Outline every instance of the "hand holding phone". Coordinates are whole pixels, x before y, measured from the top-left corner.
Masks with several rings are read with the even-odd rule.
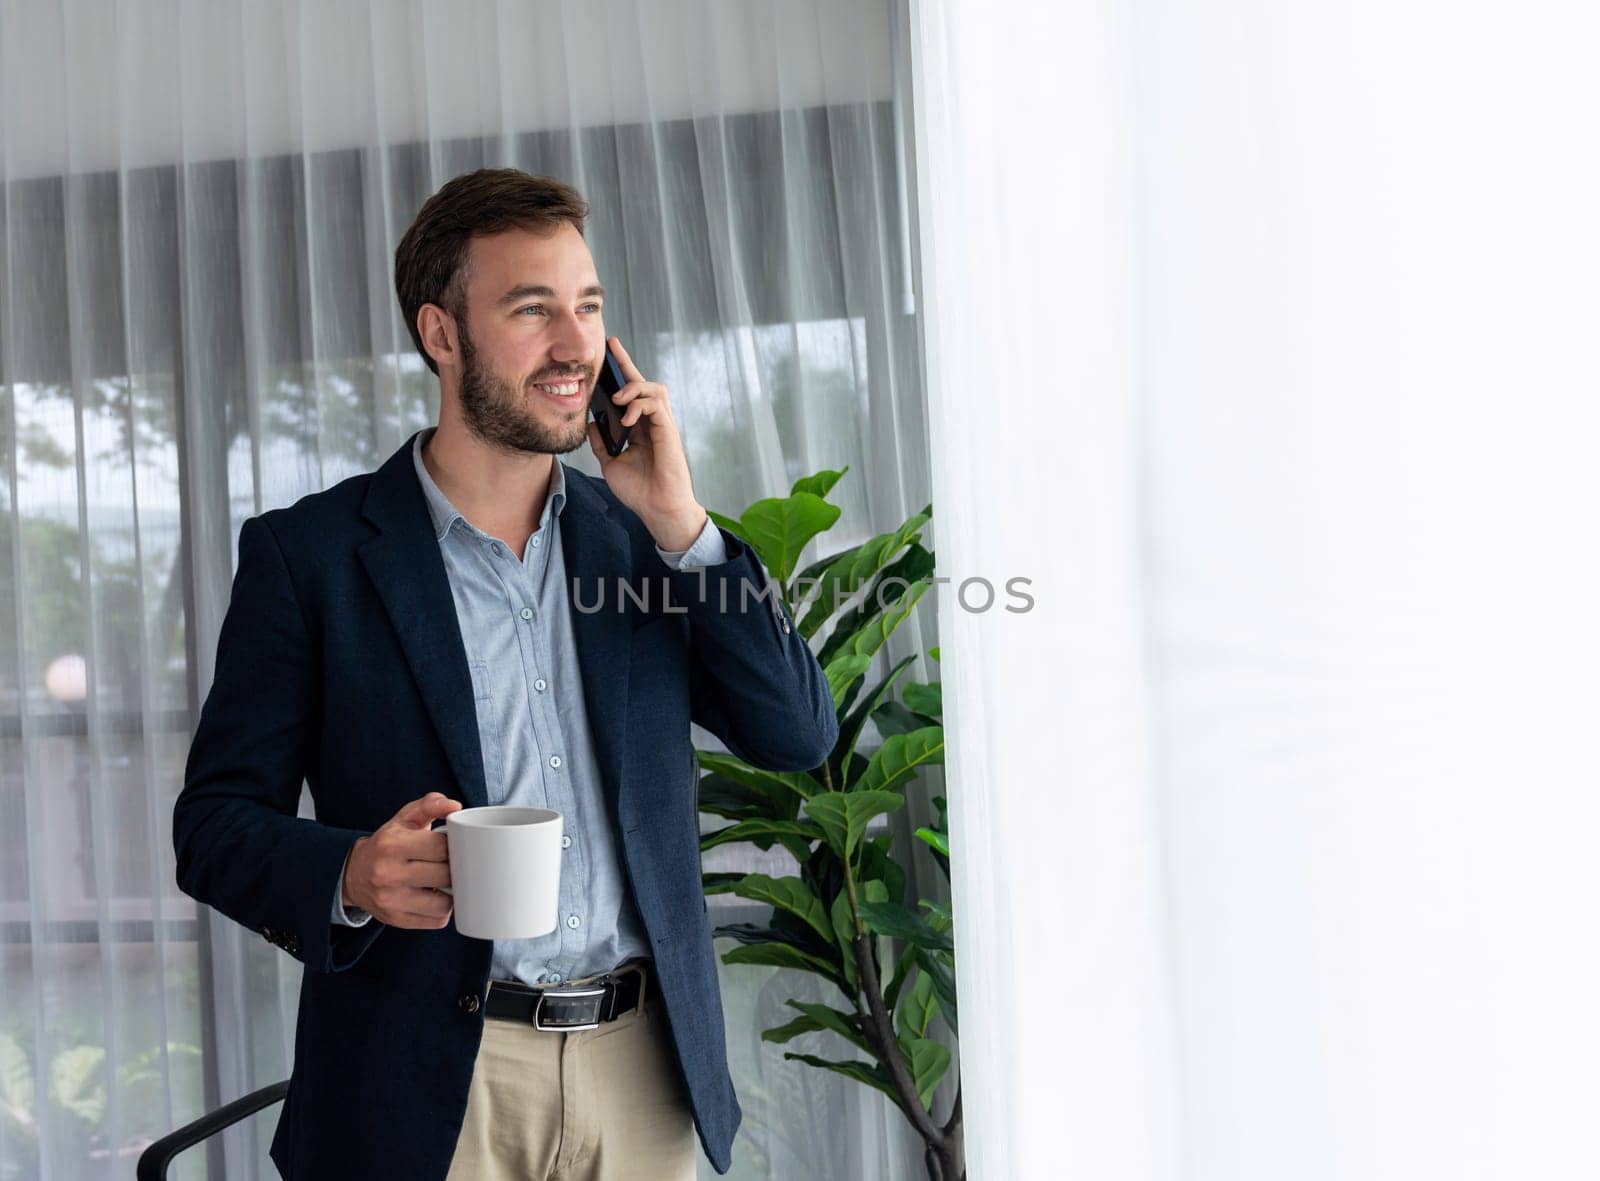
[[[626,381],[608,343],[600,368],[597,384],[591,396],[590,412],[599,429],[601,438],[608,454],[613,457],[620,455],[625,447],[630,429],[621,422],[623,408],[612,401],[612,396],[625,385]]]

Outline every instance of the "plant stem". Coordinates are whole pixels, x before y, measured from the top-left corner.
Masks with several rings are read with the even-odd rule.
[[[946,1144],[946,1135],[933,1121],[923,1106],[894,1034],[892,1019],[884,1003],[876,965],[866,936],[859,934],[853,942],[862,987],[868,1002],[870,1019],[863,1026],[863,1034],[873,1046],[889,1072],[899,1096],[902,1109],[922,1137],[931,1147],[942,1151]],[[850,881],[847,871],[847,886]]]
[[[845,859],[843,863],[843,877],[850,908],[854,933],[856,938],[860,939],[867,934],[867,930],[859,912],[858,897],[849,860]]]
[[[960,1079],[958,1075],[956,1092],[950,1115],[943,1129],[946,1135],[953,1135],[961,1123],[962,1117],[962,1096]]]
[[[947,1139],[943,1160],[948,1166],[950,1172],[960,1181],[964,1181],[966,1173],[965,1162],[964,1129],[962,1115],[962,1102],[961,1081],[958,1074],[956,1092],[950,1115],[944,1127]]]

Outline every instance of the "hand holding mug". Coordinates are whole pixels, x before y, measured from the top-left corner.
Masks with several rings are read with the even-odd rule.
[[[430,830],[433,822],[463,808],[460,802],[435,791],[406,805],[378,830],[356,842],[347,861],[342,894],[343,906],[363,909],[388,926],[410,929],[440,929],[449,924],[453,903],[449,894],[439,892],[452,886],[446,832]]]

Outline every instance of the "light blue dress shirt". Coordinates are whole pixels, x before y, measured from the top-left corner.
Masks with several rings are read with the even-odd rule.
[[[583,697],[559,529],[565,497],[565,466],[556,458],[542,515],[521,556],[468,522],[440,491],[422,461],[422,449],[435,431],[431,427],[418,434],[412,455],[448,575],[471,674],[489,803],[551,808],[564,816],[557,929],[544,937],[494,942],[491,977],[552,984],[607,972],[629,958],[649,955],[649,943],[622,866],[619,838],[606,806]],[[680,570],[725,562],[726,549],[720,532],[709,519],[689,551],[656,550],[665,563]],[[342,907],[342,878],[333,900],[334,923],[361,926],[372,916]]]

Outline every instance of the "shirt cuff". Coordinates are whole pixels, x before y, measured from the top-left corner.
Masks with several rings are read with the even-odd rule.
[[[369,922],[372,916],[360,908],[345,908],[342,903],[342,892],[345,869],[342,870],[334,892],[331,920],[333,924],[348,927],[360,927]],[[344,867],[348,867],[349,853]]]
[[[682,551],[667,551],[656,546],[658,556],[671,568],[681,570],[721,564],[727,560],[726,546],[720,531],[709,516],[701,532],[689,549]]]

